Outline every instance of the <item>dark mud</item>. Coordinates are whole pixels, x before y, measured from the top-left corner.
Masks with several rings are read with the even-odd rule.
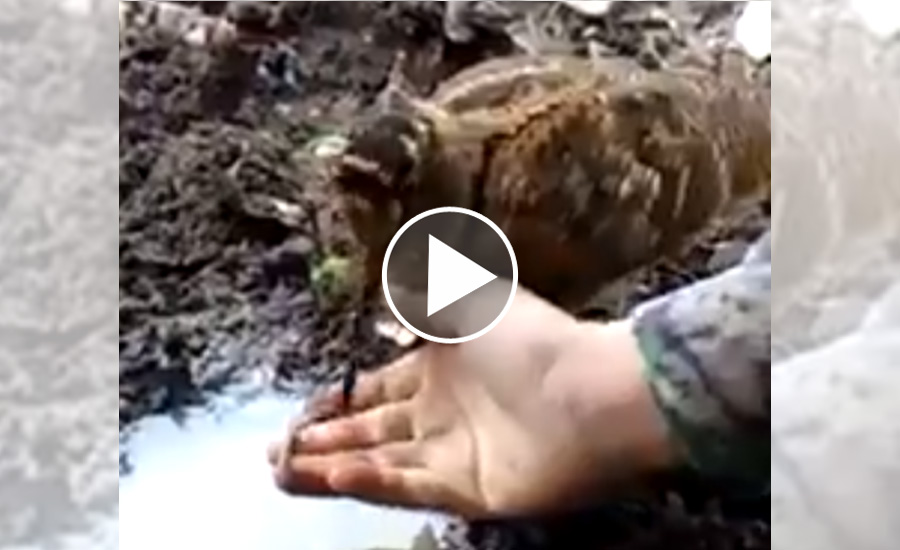
[[[410,52],[414,80],[423,90],[467,64],[514,49],[511,41],[494,34],[465,47],[446,42],[438,3],[344,2],[297,2],[278,16],[267,12],[265,21],[288,37],[279,44],[217,52],[188,47],[157,29],[133,30],[120,41],[120,428],[149,413],[174,413],[238,377],[257,376],[274,383],[333,380],[346,360],[375,365],[396,353],[388,343],[372,339],[367,346],[350,345],[348,314],[325,309],[310,282],[311,273],[329,254],[346,252],[353,244],[307,148],[311,140],[343,128],[376,99],[399,49]],[[554,521],[466,526],[447,534],[455,546],[482,549],[579,548],[634,549],[712,548],[717,549],[768,548],[769,496],[738,501],[694,480],[679,480],[648,501],[620,503]],[[730,264],[765,225],[765,216],[755,216],[696,248],[675,266],[646,274],[632,292],[635,300],[679,286]],[[609,47],[629,53],[620,35]]]

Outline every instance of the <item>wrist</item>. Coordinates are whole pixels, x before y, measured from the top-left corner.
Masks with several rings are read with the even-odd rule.
[[[671,442],[665,420],[658,408],[645,375],[644,360],[630,319],[606,324],[586,322],[580,324],[569,351],[561,359],[565,364],[560,370],[559,391],[567,395],[573,413],[591,447],[602,476],[610,481],[624,481],[675,465],[677,454]]]

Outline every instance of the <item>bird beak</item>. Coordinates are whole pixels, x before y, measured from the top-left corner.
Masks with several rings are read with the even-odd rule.
[[[323,161],[331,178],[341,182],[352,181],[346,179],[349,175],[354,175],[351,179],[356,182],[361,181],[370,181],[369,178],[375,178],[379,181],[385,179],[378,164],[361,157],[348,153],[350,146],[350,141],[347,137],[338,135],[330,135],[312,140],[308,145],[308,149],[313,156]]]

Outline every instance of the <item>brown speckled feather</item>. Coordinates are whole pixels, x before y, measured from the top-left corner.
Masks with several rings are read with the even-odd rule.
[[[362,125],[353,136],[345,160],[337,167],[336,182],[351,196],[366,194],[368,207],[358,216],[358,232],[373,266],[380,263],[389,238],[406,220],[430,208],[452,205],[480,210],[504,229],[517,252],[521,283],[569,310],[585,308],[600,289],[632,271],[678,251],[733,205],[769,196],[770,164],[769,91],[741,79],[695,68],[651,73],[625,60],[595,61],[555,56],[510,58],[486,62],[446,81],[428,100],[410,99],[410,109],[385,114],[372,125]],[[374,177],[359,168],[361,157],[391,177]],[[394,120],[403,135],[385,136],[386,121]],[[413,169],[396,170],[400,156]]]

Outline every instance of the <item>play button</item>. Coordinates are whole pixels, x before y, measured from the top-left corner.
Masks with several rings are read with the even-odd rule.
[[[427,315],[430,316],[494,280],[498,277],[467,258],[433,236],[429,235],[427,305]]]
[[[397,319],[408,329],[422,338],[439,343],[460,343],[474,339],[490,331],[502,318],[512,303],[518,278],[515,256],[510,243],[498,226],[482,215],[466,209],[447,207],[428,211],[407,222],[395,235],[386,252],[383,268],[383,284],[387,302]]]

